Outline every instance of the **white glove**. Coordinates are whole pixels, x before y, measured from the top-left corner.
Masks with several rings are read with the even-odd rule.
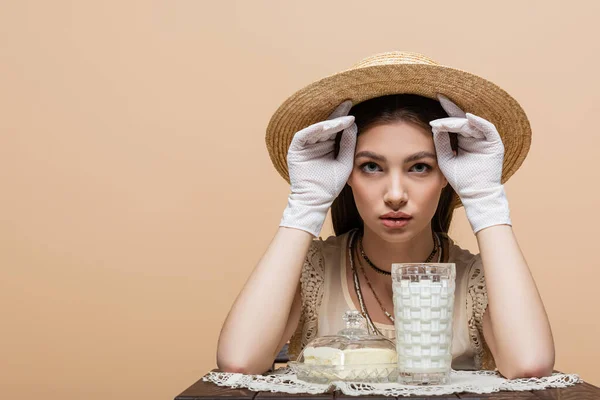
[[[512,225],[510,218],[509,206],[501,180],[504,154],[504,146],[495,126],[487,120],[469,113],[465,113],[445,96],[438,94],[438,98],[442,106],[451,117],[438,119],[430,122],[432,128],[439,166],[445,177],[456,192],[464,205],[466,214],[474,233],[490,226],[503,224]],[[458,150],[456,156],[452,150],[448,132],[454,132],[458,134]]]
[[[284,212],[279,226],[295,228],[307,231],[317,238],[325,220],[328,209],[344,187],[352,171],[357,137],[357,127],[354,121],[354,116],[346,116],[352,106],[352,101],[348,100],[339,105],[333,113],[324,121],[316,123],[295,133],[288,151],[287,160],[291,189],[287,207]],[[334,159],[334,148],[336,135],[343,130],[338,157]]]

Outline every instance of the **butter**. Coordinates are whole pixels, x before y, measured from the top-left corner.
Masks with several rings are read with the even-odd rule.
[[[393,349],[375,348],[370,348],[348,349],[342,350],[329,347],[307,347],[304,351],[304,364],[321,365],[360,365],[383,364],[393,364],[397,362],[397,353]]]
[[[343,363],[345,356],[343,351],[339,349],[328,347],[320,347],[316,348],[312,347],[307,347],[304,351],[304,364],[325,365],[343,365]]]
[[[397,352],[391,349],[377,348],[361,348],[359,349],[348,349],[344,350],[345,360],[345,365],[384,364],[393,364],[397,363]]]

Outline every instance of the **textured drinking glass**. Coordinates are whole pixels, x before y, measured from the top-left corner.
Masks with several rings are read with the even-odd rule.
[[[451,351],[453,332],[453,317],[456,268],[454,263],[393,263],[392,270],[394,311],[398,360],[398,382],[405,384],[449,384],[452,356]]]

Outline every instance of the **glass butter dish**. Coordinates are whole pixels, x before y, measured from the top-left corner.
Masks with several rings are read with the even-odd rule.
[[[384,383],[397,381],[397,354],[395,344],[390,340],[382,336],[370,335],[364,327],[364,319],[358,310],[347,310],[343,317],[347,327],[339,331],[337,335],[331,335],[319,337],[307,344],[296,361],[287,363],[300,380],[312,383],[329,383],[334,381],[371,382]]]

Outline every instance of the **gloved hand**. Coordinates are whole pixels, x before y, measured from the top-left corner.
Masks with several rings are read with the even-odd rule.
[[[344,187],[352,171],[357,137],[357,127],[354,121],[355,117],[347,115],[352,106],[352,102],[348,100],[339,105],[331,115],[324,121],[318,122],[295,133],[288,151],[287,161],[291,187],[291,192],[288,198],[288,204],[284,212],[279,226],[295,228],[307,231],[317,238],[325,220],[328,209]],[[336,135],[343,130],[338,157],[334,159],[334,148]]]
[[[465,113],[445,96],[438,94],[438,98],[442,106],[450,117],[438,119],[430,122],[432,128],[439,166],[445,177],[456,192],[464,205],[466,214],[474,233],[490,226],[503,224],[512,225],[510,218],[509,206],[501,180],[504,154],[504,146],[495,126],[487,120],[469,113]],[[452,151],[448,132],[454,132],[458,134],[458,150],[456,154]]]

